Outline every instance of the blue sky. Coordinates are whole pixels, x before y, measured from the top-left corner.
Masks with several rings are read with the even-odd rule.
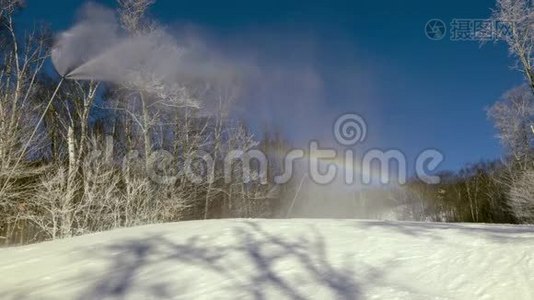
[[[190,26],[201,28],[219,41],[227,41],[227,49],[241,47],[257,50],[265,62],[283,66],[295,65],[299,71],[311,71],[310,80],[319,82],[317,87],[311,90],[321,94],[311,104],[306,103],[306,92],[292,93],[290,84],[280,91],[303,99],[296,102],[294,109],[319,105],[311,119],[324,119],[320,126],[333,122],[332,116],[345,112],[358,112],[368,118],[370,140],[369,147],[402,149],[410,157],[427,148],[437,148],[447,157],[442,169],[457,169],[466,163],[501,157],[502,152],[491,123],[487,120],[484,108],[492,104],[508,89],[522,83],[521,74],[510,69],[512,62],[504,45],[490,43],[482,47],[476,42],[453,42],[446,37],[443,41],[431,41],[425,36],[424,27],[428,19],[439,18],[448,24],[455,18],[487,18],[495,2],[490,0],[404,1],[385,0],[379,1],[192,1],[158,0],[151,11],[153,17],[171,28]],[[21,22],[27,26],[35,19],[50,23],[54,30],[61,31],[74,23],[76,10],[85,2],[80,0],[57,1],[27,0],[28,7],[22,14]],[[303,129],[310,129],[308,125],[298,127],[293,122],[306,118],[308,112],[300,116],[290,109],[286,111],[251,104],[249,112],[257,109],[273,111],[271,118],[290,136],[300,137]],[[112,6],[114,1],[94,1]],[[329,112],[321,114],[323,107]]]

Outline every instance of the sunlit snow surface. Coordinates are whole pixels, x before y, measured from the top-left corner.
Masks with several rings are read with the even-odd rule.
[[[295,220],[224,220],[196,221],[131,228],[15,248],[0,249],[0,298],[5,299],[468,299],[534,299],[534,227],[517,226],[466,225],[336,220]]]

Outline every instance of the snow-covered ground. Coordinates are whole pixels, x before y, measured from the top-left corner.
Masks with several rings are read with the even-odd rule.
[[[289,220],[224,220],[196,221],[131,228],[15,248],[0,249],[0,299],[259,299],[514,299],[534,299],[534,227],[361,221],[293,219]]]

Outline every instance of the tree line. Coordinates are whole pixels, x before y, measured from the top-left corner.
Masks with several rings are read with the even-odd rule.
[[[225,180],[224,158],[233,150],[260,149],[270,160],[267,176],[270,180],[283,169],[282,156],[291,146],[280,133],[266,131],[258,139],[245,123],[232,117],[231,108],[239,95],[239,85],[210,85],[199,82],[184,86],[173,97],[162,99],[157,95],[133,87],[92,81],[65,80],[60,90],[56,89],[59,79],[50,69],[49,60],[53,43],[53,33],[45,26],[36,26],[31,32],[17,27],[16,19],[24,4],[22,0],[0,0],[0,244],[12,245],[66,237],[127,226],[186,220],[231,217],[290,217],[298,207],[303,181],[297,178],[282,186],[246,180],[252,174],[245,174],[242,161],[236,160],[231,181]],[[352,217],[381,218],[385,208],[403,220],[450,222],[534,223],[534,160],[532,146],[534,139],[534,75],[532,56],[534,37],[531,26],[534,22],[534,13],[529,0],[498,0],[492,19],[500,21],[514,20],[511,30],[498,38],[507,43],[527,84],[513,88],[488,110],[489,119],[494,123],[506,153],[504,159],[470,165],[458,172],[441,174],[442,183],[433,185],[414,179],[401,188],[367,188],[350,197],[354,204],[345,216]],[[124,31],[131,35],[153,30],[157,25],[145,15],[153,0],[117,0],[117,14]],[[185,166],[185,162],[195,173],[209,176],[213,179],[196,181],[165,167],[171,165]],[[207,115],[194,105],[180,105],[190,99],[209,100],[215,104],[214,112]],[[173,177],[172,182],[156,182],[146,173],[155,168],[157,172]],[[198,155],[208,155],[214,163],[205,165]],[[56,93],[56,100],[47,108],[48,100]],[[257,173],[260,167],[253,164],[250,172]],[[154,155],[164,149],[170,156]]]
[[[37,26],[30,32],[18,28],[15,20],[24,4],[21,0],[0,0],[0,243],[8,245],[60,238],[120,227],[171,221],[225,217],[269,217],[275,208],[273,199],[281,190],[273,191],[273,186],[255,181],[245,182],[240,160],[236,160],[230,182],[224,180],[223,159],[231,150],[238,149],[244,152],[254,148],[261,149],[268,155],[284,143],[279,137],[266,135],[260,140],[256,139],[245,123],[231,117],[230,110],[238,94],[238,87],[230,85],[208,85],[201,82],[183,88],[173,97],[159,98],[157,94],[129,87],[89,81],[66,80],[57,92],[56,87],[60,79],[50,71],[49,60],[53,43],[52,33],[44,26]],[[117,0],[117,14],[124,31],[134,35],[140,32],[153,30],[157,25],[145,15],[153,0]],[[212,176],[212,180],[194,181],[182,174],[165,174],[170,164],[181,165],[186,161],[196,174]],[[207,115],[194,105],[179,105],[189,99],[208,99],[216,104],[215,112]],[[173,178],[172,182],[156,182],[147,175],[148,167]],[[206,166],[199,158],[199,152],[209,155],[214,163]],[[173,157],[157,156],[158,150],[164,150]],[[55,91],[57,95],[49,108],[45,106]]]

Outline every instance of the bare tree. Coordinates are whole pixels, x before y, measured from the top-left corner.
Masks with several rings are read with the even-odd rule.
[[[231,108],[238,96],[238,84],[210,79],[176,79],[161,78],[144,70],[133,71],[120,86],[88,81],[68,80],[60,87],[53,88],[54,82],[43,68],[50,51],[50,34],[43,29],[24,36],[16,32],[13,15],[22,2],[0,0],[0,55],[0,188],[0,238],[12,243],[61,238],[125,226],[224,216],[241,217],[270,217],[268,198],[269,186],[256,181],[244,180],[264,169],[254,166],[247,174],[239,161],[233,166],[231,182],[226,181],[223,165],[224,159],[232,150],[248,151],[258,147],[258,142],[244,124],[231,118]],[[123,28],[133,35],[149,33],[157,28],[146,16],[146,11],[154,0],[118,0],[120,17]],[[201,164],[191,163],[204,178],[199,181],[193,180],[182,167],[184,161],[192,160],[202,152],[214,162],[202,168]],[[45,106],[41,100],[49,99],[51,94],[62,100]],[[33,132],[37,135],[26,152],[27,139]],[[172,152],[172,158],[157,156],[164,151]],[[154,180],[154,174],[161,177],[170,176],[172,180]],[[172,52],[179,55],[181,49],[177,48]],[[206,109],[201,109],[199,103],[204,104]]]
[[[26,206],[23,200],[27,199],[33,184],[32,178],[38,175],[43,170],[18,163],[21,157],[26,154],[25,146],[33,129],[36,125],[35,116],[41,114],[42,106],[37,102],[40,89],[42,85],[39,78],[46,60],[49,55],[50,35],[46,29],[40,28],[25,34],[17,32],[13,16],[23,3],[23,1],[0,1],[0,30],[5,38],[4,42],[0,50],[2,65],[0,65],[0,212],[2,216],[0,223],[0,231],[6,235],[9,243],[9,237],[17,234],[22,238],[22,228],[26,225],[22,223],[19,217]],[[39,135],[34,141],[31,153],[38,153],[44,139]]]
[[[529,87],[525,85],[511,90],[504,95],[502,100],[494,104],[488,111],[488,115],[493,121],[498,132],[498,137],[507,150],[509,158],[505,160],[505,176],[498,176],[493,179],[498,180],[502,185],[508,187],[508,202],[513,214],[520,220],[528,220],[524,215],[530,213],[523,208],[529,200],[534,206],[534,198],[528,196],[527,181],[533,178],[529,175],[534,169],[534,164],[531,147],[534,141],[534,95]],[[525,196],[520,196],[523,191]],[[534,184],[533,180],[530,185]]]
[[[530,219],[525,215],[532,214],[532,210],[527,209],[528,202],[534,203],[534,200],[527,187],[534,184],[530,175],[534,167],[531,148],[534,141],[534,53],[534,7],[531,0],[497,0],[497,6],[493,13],[492,17],[494,24],[502,26],[494,29],[498,39],[507,43],[510,53],[516,60],[515,68],[522,72],[528,85],[515,88],[510,91],[488,111],[488,115],[494,122],[499,133],[498,137],[506,148],[511,159],[506,161],[506,173],[504,185],[509,187],[508,198],[512,209],[517,218],[524,221]]]
[[[132,33],[138,33],[148,31],[152,28],[152,22],[145,17],[146,12],[150,6],[154,4],[156,0],[117,0],[119,7],[118,11],[123,28]]]
[[[534,137],[534,95],[527,86],[521,86],[508,91],[502,98],[502,100],[494,104],[488,111],[488,115],[493,121],[498,132],[498,137],[502,143],[513,157],[516,162],[519,163],[523,170],[527,168],[528,161],[528,156]]]
[[[534,32],[534,10],[531,0],[497,0],[497,6],[493,13],[492,18],[495,24],[499,24],[504,27],[493,29],[498,39],[508,43],[510,54],[514,56],[517,60],[515,67],[523,73],[531,89],[534,91],[534,72],[533,68]]]
[[[521,221],[527,223],[534,223],[534,171],[529,170],[522,174],[521,178],[513,183],[510,192],[510,206],[515,216]]]

